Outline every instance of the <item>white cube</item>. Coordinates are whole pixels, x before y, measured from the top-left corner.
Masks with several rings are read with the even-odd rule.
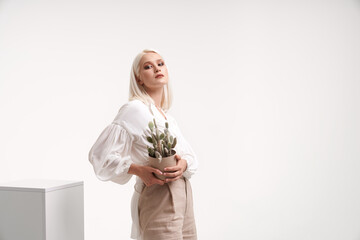
[[[44,180],[34,179],[16,181],[0,184],[0,240],[84,240],[84,198],[83,181]]]

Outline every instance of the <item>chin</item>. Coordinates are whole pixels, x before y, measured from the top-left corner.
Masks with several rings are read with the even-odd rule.
[[[160,79],[162,80],[158,81],[158,84],[166,85],[168,82],[168,80],[166,79]]]

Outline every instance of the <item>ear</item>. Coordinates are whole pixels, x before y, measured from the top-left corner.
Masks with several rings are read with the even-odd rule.
[[[140,80],[142,79],[139,79],[139,78],[135,76],[136,80],[139,85],[142,85],[144,83]]]

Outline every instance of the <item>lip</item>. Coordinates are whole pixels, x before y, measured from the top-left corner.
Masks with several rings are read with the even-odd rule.
[[[155,76],[155,78],[164,77],[164,75],[163,74],[159,74]]]

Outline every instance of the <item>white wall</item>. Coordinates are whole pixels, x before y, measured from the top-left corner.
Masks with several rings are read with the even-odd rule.
[[[134,178],[128,185],[120,185],[110,182],[102,182],[96,178],[86,155],[102,130],[112,121],[121,105],[127,101],[130,67],[134,56],[144,48],[156,48],[165,57],[174,88],[175,100],[171,113],[175,116],[184,134],[198,155],[200,166],[198,173],[191,179],[199,239],[294,240],[312,239],[317,240],[360,239],[360,87],[360,2],[354,0],[318,1],[92,1],[24,1],[2,0],[0,4],[0,139],[1,157],[0,182],[29,178],[85,180],[85,228],[86,240],[106,239],[110,240],[129,239],[131,222],[130,207]]]

